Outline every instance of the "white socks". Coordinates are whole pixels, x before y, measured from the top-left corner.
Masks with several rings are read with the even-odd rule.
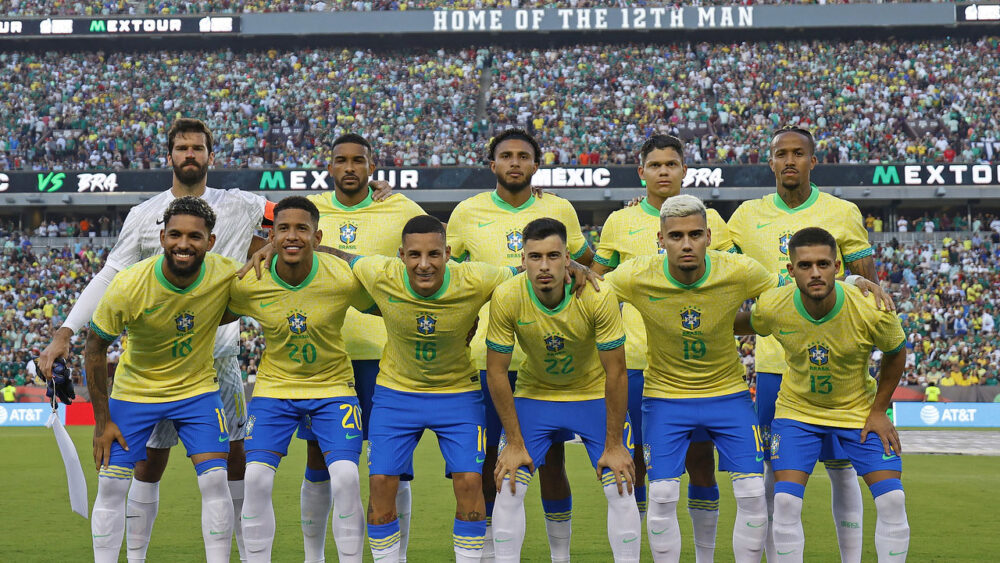
[[[676,509],[679,498],[680,479],[663,479],[650,482],[648,491],[649,497],[647,516],[647,527],[654,563],[674,563],[679,561],[681,546],[680,532],[676,513]]]
[[[863,540],[863,500],[856,470],[846,460],[831,460],[824,462],[831,482],[831,501],[833,517],[836,529],[842,563],[860,563],[862,558]]]
[[[197,479],[202,498],[202,529],[207,563],[229,563],[234,523],[232,500],[228,486],[225,459],[211,461],[221,463],[201,472]],[[211,462],[202,462],[206,464]]]
[[[733,490],[736,501],[737,509],[733,533],[733,542],[734,558],[737,563],[759,563],[763,552],[763,547],[767,526],[767,509],[764,497],[764,483],[762,477],[745,477],[733,481]]]
[[[408,541],[412,508],[412,503],[411,482],[401,480],[398,485],[396,499],[396,505],[400,528],[399,559],[401,563],[405,563]]]
[[[328,466],[335,512],[332,519],[332,527],[340,563],[361,563],[366,522],[360,494],[359,474],[357,464],[348,460],[337,460]]]
[[[627,489],[627,485],[623,483],[623,493],[619,495],[613,473],[607,470],[602,478],[604,492],[608,502],[608,514],[607,518],[608,536],[614,558],[615,563],[639,563],[641,551],[641,537],[642,527],[638,507],[634,494],[630,494]]]
[[[133,479],[128,494],[125,525],[126,529],[127,558],[129,563],[141,563],[145,561],[153,527],[158,512],[159,484],[140,481]]]
[[[520,562],[520,554],[525,536],[526,524],[524,505],[524,499],[532,475],[524,469],[519,469],[515,475],[516,492],[511,494],[509,478],[504,480],[501,490],[496,495],[491,527],[493,538],[495,562],[500,563]]]
[[[251,462],[246,465],[245,482],[246,498],[243,504],[241,523],[247,554],[248,563],[270,562],[273,542],[276,527],[272,499],[273,484],[276,471],[270,466],[264,464]]]
[[[766,528],[764,548],[766,559],[768,563],[775,561],[776,556],[774,547],[773,534],[773,524],[774,502],[775,490],[774,492],[775,478],[773,468],[771,462],[766,459],[763,463],[764,470],[763,474],[764,478],[765,495],[765,499],[767,507],[767,514],[768,520]]]
[[[889,479],[872,485],[872,494],[882,493],[874,497],[877,513],[877,521],[875,531],[875,542],[878,559],[880,563],[905,561],[909,543],[910,531],[905,510],[905,496],[898,479]],[[891,489],[886,492],[880,491]]]
[[[803,561],[803,552],[805,540],[801,517],[803,498],[805,486],[795,483],[784,481],[775,484],[774,509],[772,529],[775,551],[775,560],[779,563],[799,563]]]
[[[125,522],[126,498],[132,476],[132,468],[110,466],[100,470],[98,481],[98,491],[91,517],[91,528],[93,540],[94,563],[117,563],[121,545],[125,532]]]
[[[692,521],[695,550],[696,563],[713,563],[714,555],[719,514],[719,490],[717,486],[707,487],[688,485],[688,511]]]
[[[324,471],[307,469],[300,490],[300,504],[301,524],[306,563],[316,563],[324,561],[326,530],[333,501],[329,477]],[[311,480],[310,476],[317,480]]]
[[[244,480],[229,480],[228,485],[233,503],[234,521],[234,533],[241,561],[247,561],[247,557],[240,522],[244,498]]]

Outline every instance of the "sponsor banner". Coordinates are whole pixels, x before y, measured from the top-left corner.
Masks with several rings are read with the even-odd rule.
[[[22,427],[41,426],[45,425],[52,411],[49,403],[0,403],[0,428],[7,427]],[[61,422],[65,423],[66,417],[66,406],[60,403],[58,411]]]
[[[1000,428],[1000,403],[966,403],[960,402],[938,403],[914,402],[898,402],[893,404],[893,416],[895,425],[901,427],[959,427]]]
[[[192,34],[231,34],[240,32],[240,16],[119,16],[98,18],[88,17],[12,18],[0,18],[0,38],[45,37],[110,37],[133,36],[158,36]]]
[[[962,23],[980,23],[978,22],[993,23],[1000,22],[1000,4],[993,3],[989,4],[985,3],[979,3],[967,4],[963,3],[955,5],[957,22]]]
[[[1000,164],[935,164],[915,165],[891,164],[887,165],[817,165],[810,177],[815,184],[826,187],[989,186],[1000,186]],[[173,173],[168,169],[161,170],[4,172],[0,173],[0,192],[31,193],[89,194],[127,192],[159,192],[170,186]],[[283,169],[279,170],[218,169],[210,171],[208,180],[211,187],[266,191],[324,191],[333,189],[333,182],[326,169]],[[387,168],[377,170],[372,179],[385,180],[396,189],[450,189],[481,190],[493,187],[497,180],[487,167],[437,167],[433,168]],[[567,166],[538,169],[532,180],[533,185],[544,188],[639,188],[636,166]],[[766,165],[726,166],[690,166],[684,181],[684,188],[774,188],[774,175]]]

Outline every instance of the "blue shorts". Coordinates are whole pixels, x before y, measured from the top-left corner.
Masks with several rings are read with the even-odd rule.
[[[860,439],[861,429],[853,428],[843,428],[815,425],[789,419],[778,418],[772,422],[772,438],[771,459],[774,470],[795,470],[811,473],[820,456],[824,444],[828,439],[837,442],[860,475],[882,470],[902,471],[901,458],[897,455],[885,456],[882,442],[876,434],[870,432],[863,444]]]
[[[682,399],[670,399],[643,397],[643,416],[644,456],[650,480],[677,478],[684,472],[686,452],[693,433],[698,429],[704,429],[719,451],[719,470],[737,473],[762,473],[764,454],[763,446],[756,423],[756,415],[748,390],[717,397]]]
[[[628,383],[628,401],[627,414],[632,426],[634,443],[642,444],[643,442],[641,429],[642,425],[642,400],[644,384],[644,370],[627,369]]]
[[[480,379],[485,406],[486,420],[486,442],[487,446],[495,447],[499,445],[503,427],[489,391],[486,370],[480,370]],[[555,441],[563,442],[573,440],[575,436],[570,432],[563,432],[552,439]],[[517,371],[508,371],[508,377],[512,392],[515,389],[517,377]]]
[[[374,390],[379,369],[379,360],[357,360],[352,362],[355,381],[355,389],[361,410],[363,439],[368,440],[368,428]],[[308,417],[304,417],[298,426],[297,438],[304,440],[318,440],[310,428]]]
[[[562,433],[569,432],[580,435],[585,446],[592,465],[596,468],[597,464],[605,448],[607,418],[604,399],[581,401],[550,401],[525,398],[515,398],[515,405],[523,439],[527,450],[536,468],[545,465],[545,457],[551,445]],[[634,433],[627,414],[623,432],[623,444],[628,448],[630,455],[634,450]],[[501,451],[506,442],[504,434],[501,438]]]
[[[756,402],[758,421],[765,447],[765,451],[769,456],[771,441],[771,425],[774,418],[776,401],[782,378],[782,374],[766,373],[757,373]],[[839,441],[828,435],[824,439],[819,459],[823,461],[830,460],[842,460],[847,459],[847,454],[841,446]]]
[[[311,419],[311,428],[324,454],[329,454],[328,460],[348,460],[357,463],[360,457],[362,438],[362,423],[361,410],[357,399],[351,396],[320,399],[280,399],[265,397],[253,397],[250,403],[245,445],[246,451],[265,450],[286,455],[289,443],[296,428],[305,415]]]
[[[146,444],[156,424],[162,420],[171,420],[189,456],[204,453],[229,453],[229,437],[225,412],[219,391],[216,390],[183,400],[158,403],[143,403],[109,399],[110,418],[119,428],[130,450],[126,451],[116,442],[112,443],[110,465],[132,465],[146,458]]]
[[[412,476],[412,454],[425,429],[433,430],[437,435],[440,449],[445,460],[446,474],[470,472],[481,473],[486,450],[484,406],[481,391],[454,393],[425,393],[396,391],[379,385],[375,389],[369,434],[368,455],[369,474],[382,475]]]

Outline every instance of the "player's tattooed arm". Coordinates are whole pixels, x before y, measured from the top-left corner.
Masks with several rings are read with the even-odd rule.
[[[331,247],[324,246],[320,246],[316,248],[317,251],[326,253],[331,254],[349,263],[350,263],[355,259],[360,257],[360,255],[353,254],[345,252],[341,250]]]
[[[624,347],[623,345],[611,350],[599,350],[599,358],[606,372],[605,399],[607,420],[606,427],[605,448],[597,464],[597,475],[600,480],[605,468],[613,474],[620,496],[626,491],[632,495],[635,478],[635,468],[632,456],[623,444],[623,433],[626,420],[628,385]],[[632,431],[628,431],[628,439],[631,440]]]
[[[870,432],[878,435],[883,445],[885,455],[890,456],[894,453],[898,455],[902,452],[901,445],[897,431],[886,413],[891,404],[892,395],[898,384],[904,369],[906,352],[905,347],[891,354],[884,354],[881,364],[875,398],[870,412],[861,433],[860,439],[863,444]]]
[[[867,256],[845,264],[846,268],[855,274],[861,275],[864,278],[877,284],[879,282],[873,256]]]
[[[107,350],[111,342],[103,339],[95,330],[91,330],[88,336],[85,349],[85,365],[87,373],[87,385],[94,411],[95,423],[93,442],[93,455],[97,470],[107,466],[110,462],[110,452],[112,443],[117,441],[121,447],[127,451],[128,447],[118,427],[110,418],[108,398]]]

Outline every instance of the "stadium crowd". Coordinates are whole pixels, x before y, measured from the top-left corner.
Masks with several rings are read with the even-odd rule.
[[[679,3],[652,0],[635,2],[620,0],[565,0],[556,2],[541,0],[317,0],[202,0],[127,2],[123,0],[86,3],[63,0],[48,1],[38,0],[12,0],[7,10],[8,15],[136,15],[140,14],[183,15],[211,13],[265,13],[327,11],[387,11],[461,9],[575,8],[641,6],[673,6]],[[790,3],[789,0],[697,0],[687,5],[703,6],[714,5],[746,5]],[[796,0],[797,3],[831,4],[848,3],[852,0]],[[941,1],[937,0],[887,0],[892,2],[909,1]]]
[[[380,165],[437,166],[481,164],[483,144],[496,129],[519,124],[536,134],[543,147],[543,164],[584,165],[635,162],[636,145],[651,134],[669,132],[688,138],[687,163],[756,163],[766,160],[767,134],[778,125],[797,124],[816,131],[818,160],[828,163],[986,161],[999,158],[984,146],[1000,139],[1000,112],[995,103],[1000,77],[996,66],[980,64],[998,56],[1000,38],[888,41],[582,45],[556,49],[470,49],[388,51],[323,49],[284,51],[180,51],[61,53],[8,52],[0,54],[0,67],[8,78],[0,86],[0,169],[159,168],[167,165],[161,147],[177,108],[187,108],[220,134],[215,147],[217,167],[313,166],[324,162],[323,144],[350,130],[372,139]],[[489,90],[483,93],[480,82],[485,71]]]
[[[894,296],[908,338],[906,371],[901,385],[923,385],[933,380],[939,385],[998,385],[1000,350],[1000,232],[983,230],[945,239],[941,244],[894,242],[876,246],[876,265],[879,277]],[[17,385],[31,382],[24,366],[48,343],[53,331],[60,326],[76,297],[101,265],[110,248],[93,248],[85,244],[36,252],[19,233],[8,233],[3,249],[3,266],[0,270],[0,384],[10,379]],[[259,327],[253,320],[242,320],[240,362],[244,379],[253,382],[264,343]],[[755,384],[753,337],[743,337],[737,344],[749,383]],[[83,335],[74,336],[71,362],[77,382],[81,382]],[[116,364],[122,348],[115,346],[109,350],[109,361]],[[598,227],[584,227],[585,237],[599,237]],[[877,351],[873,358],[873,369],[879,360]],[[976,216],[980,225],[986,218]]]

